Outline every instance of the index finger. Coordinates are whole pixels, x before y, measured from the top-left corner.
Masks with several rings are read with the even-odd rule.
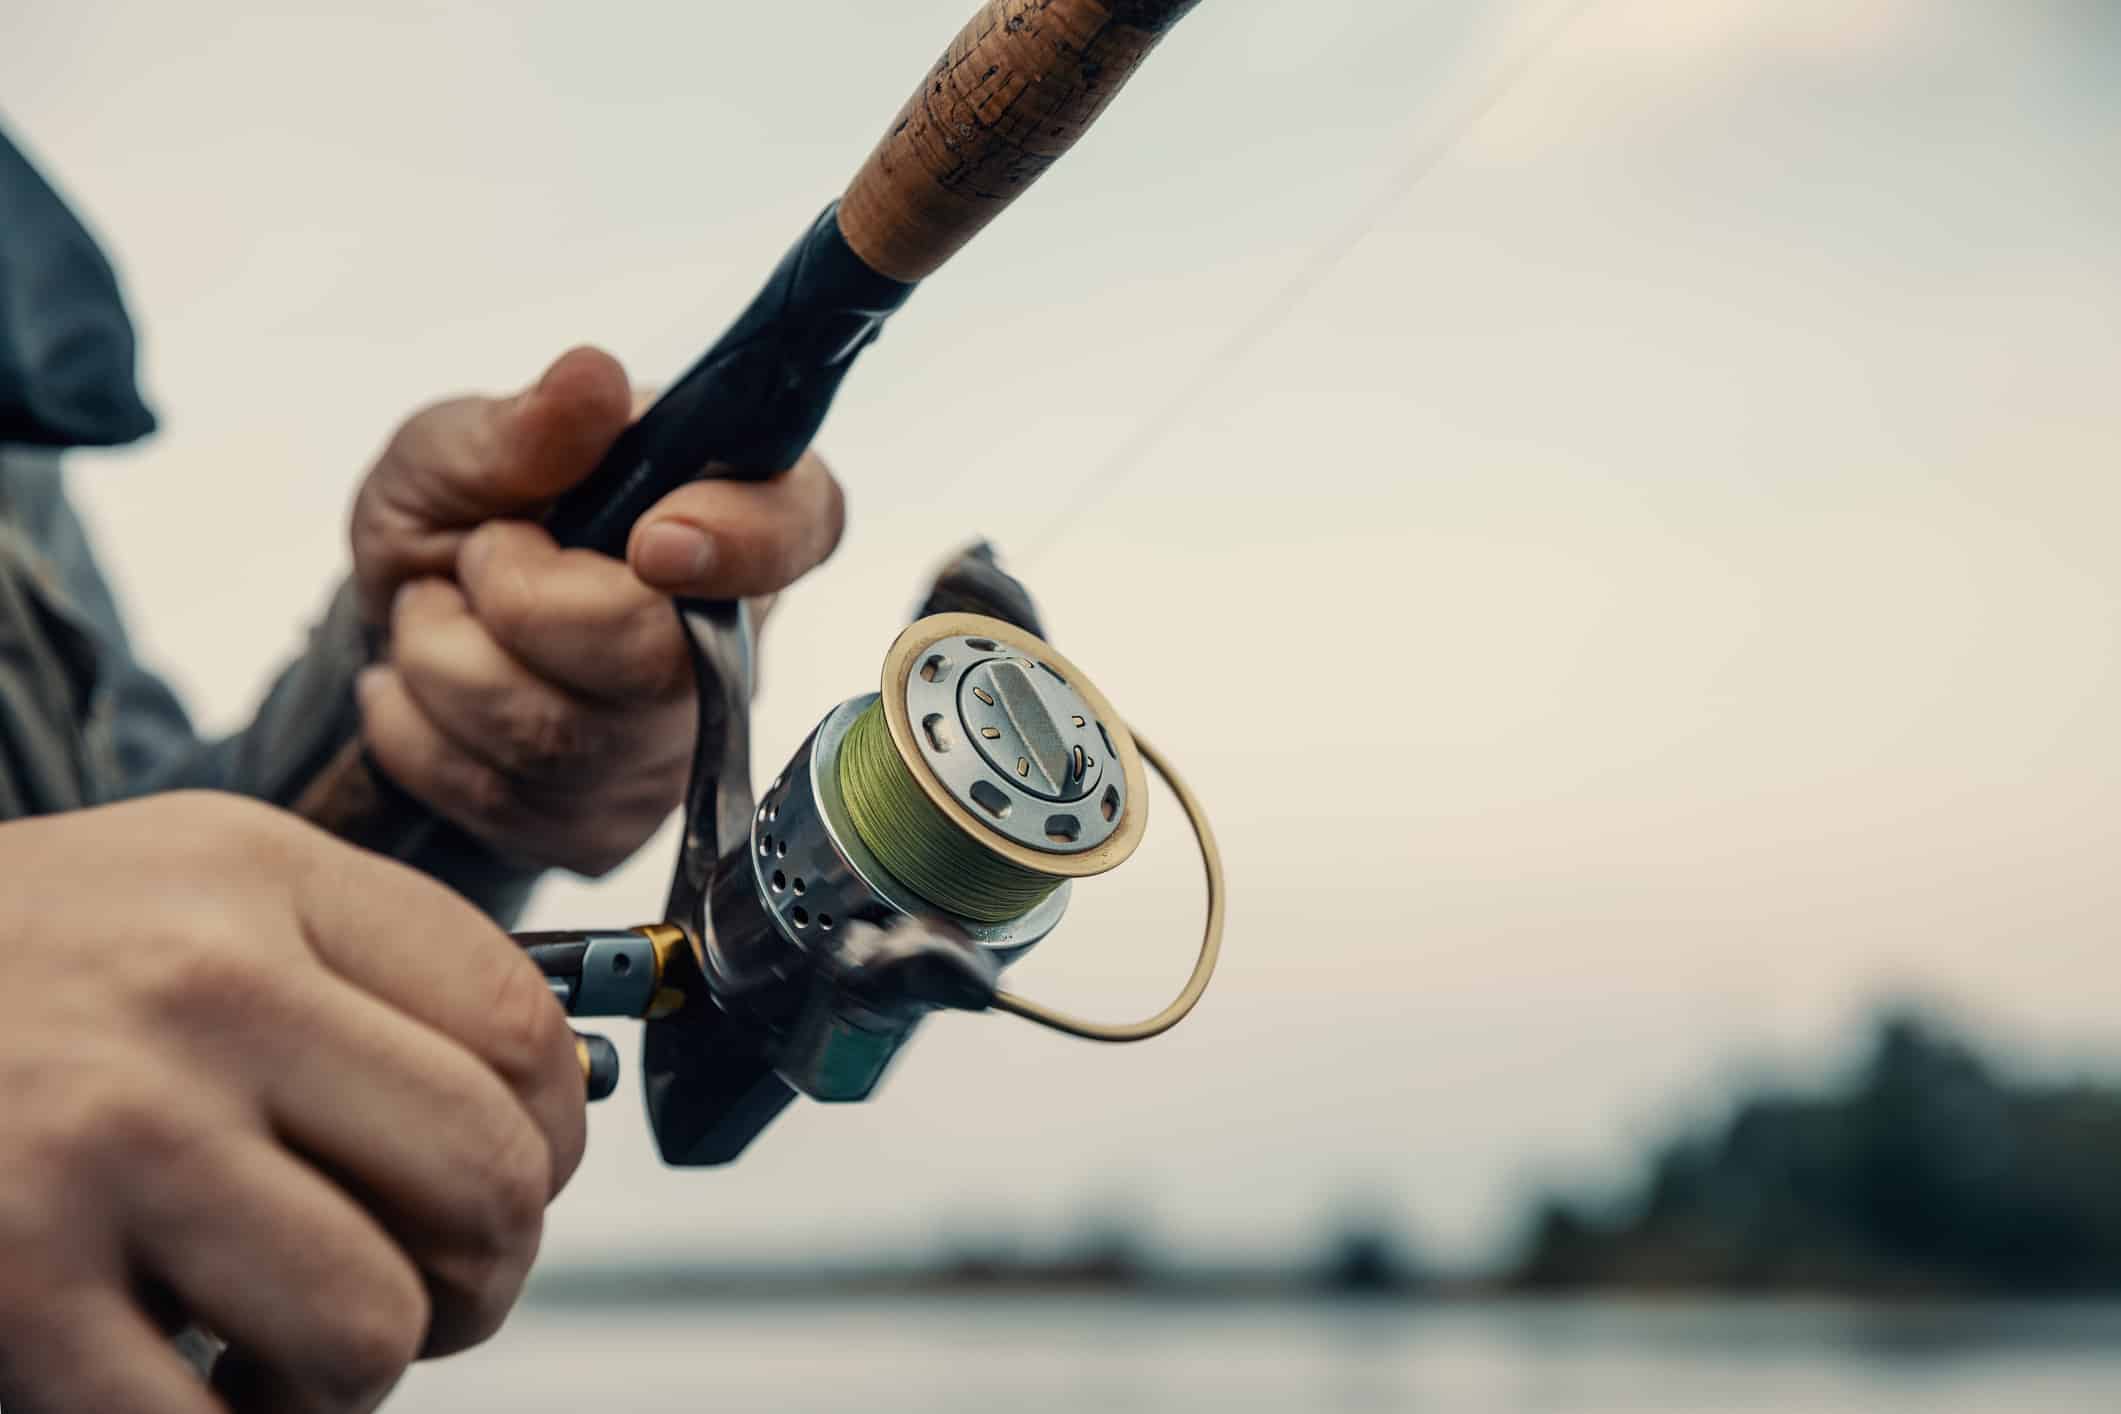
[[[717,479],[695,481],[675,490],[644,514],[630,533],[627,561],[643,582],[666,594],[709,599],[726,599],[764,595],[783,589],[827,559],[838,545],[845,523],[844,495],[833,473],[815,452],[806,452],[794,467],[770,479],[757,482]]]

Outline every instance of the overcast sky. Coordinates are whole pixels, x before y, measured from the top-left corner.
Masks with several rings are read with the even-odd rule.
[[[2121,456],[2121,22],[2102,0],[1595,0],[1276,332],[1170,426],[1151,457],[1024,563],[1060,643],[1195,779],[1224,837],[1234,888],[1226,968],[1194,1022],[1148,1047],[1097,1049],[996,1018],[938,1018],[868,1107],[797,1110],[732,1171],[670,1174],[655,1165],[632,1087],[597,1112],[590,1159],[553,1219],[549,1249],[567,1258],[652,1247],[747,1257],[919,1244],[946,1230],[1062,1231],[1085,1207],[1134,1197],[1195,1251],[1291,1249],[1347,1194],[1375,1194],[1441,1254],[1482,1252],[1545,1179],[1616,1179],[1639,1146],[1756,1069],[1799,1074],[1839,1056],[1868,1004],[1911,989],[2060,1064],[2121,1051],[2121,745]],[[512,388],[573,342],[606,344],[645,382],[670,377],[721,329],[802,224],[842,185],[970,0],[806,0],[805,4],[275,7],[13,0],[0,53],[0,111],[109,241],[141,321],[158,439],[75,472],[144,644],[214,727],[235,725],[344,569],[343,512],[367,460],[400,415],[448,392]],[[837,699],[867,690],[922,573],[971,532],[1023,547],[1295,269],[1445,136],[1560,6],[1208,0],[1055,175],[920,294],[852,379],[821,443],[851,491],[849,540],[774,623],[758,739],[769,772]],[[1016,974],[1021,990],[1116,1017],[1152,1010],[1185,972],[1200,906],[1176,812],[1161,800],[1149,844]],[[616,925],[653,916],[669,865],[668,837],[611,880],[549,887],[533,921]]]

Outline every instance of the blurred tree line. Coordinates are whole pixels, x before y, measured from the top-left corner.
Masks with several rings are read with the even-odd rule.
[[[1610,1287],[1893,1293],[2067,1294],[2121,1291],[2121,1090],[2085,1082],[2039,1085],[2010,1082],[1966,1045],[1915,1013],[1900,1012],[1881,1022],[1873,1055],[1844,1092],[1817,1098],[1767,1094],[1741,1103],[1719,1132],[1682,1138],[1657,1155],[1647,1188],[1623,1211],[1603,1214],[1560,1199],[1546,1203],[1511,1285],[1532,1290]]]

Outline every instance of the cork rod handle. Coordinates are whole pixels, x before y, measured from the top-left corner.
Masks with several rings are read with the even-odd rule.
[[[1030,186],[1085,133],[1160,39],[1199,0],[989,0],[949,45],[844,193],[837,212],[848,245],[873,271],[910,284],[933,272]]]

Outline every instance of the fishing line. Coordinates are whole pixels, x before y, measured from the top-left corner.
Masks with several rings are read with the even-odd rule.
[[[1416,153],[1338,235],[1319,246],[1253,317],[1196,367],[1193,375],[1177,392],[1143,416],[1134,433],[1080,483],[1067,505],[1044,522],[1042,533],[1021,556],[1027,563],[1046,553],[1082,515],[1169,436],[1183,417],[1212,390],[1225,385],[1227,373],[1288,320],[1422,180],[1433,174],[1480,122],[1500,104],[1563,33],[1594,5],[1597,0],[1573,0],[1532,42],[1504,63],[1464,115]]]
[[[995,924],[1030,912],[1065,881],[1063,876],[1041,873],[999,857],[954,826],[924,794],[891,739],[880,700],[870,705],[847,732],[839,759],[839,784],[847,809],[861,838],[892,873],[946,911]]]

